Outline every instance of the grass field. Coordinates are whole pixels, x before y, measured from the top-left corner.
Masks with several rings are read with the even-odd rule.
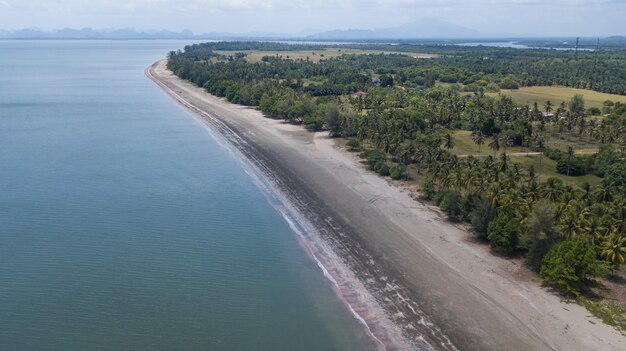
[[[452,132],[451,131],[455,145],[455,147],[450,152],[456,155],[462,155],[464,156],[469,155],[478,156],[478,146],[473,142],[470,131],[457,130]],[[493,155],[494,153],[488,146],[491,140],[486,137],[485,142],[481,147],[480,155],[485,156],[489,155]],[[506,151],[508,153],[528,152],[529,150],[527,148],[517,147],[508,147]],[[498,153],[502,153],[504,151],[502,147]]]
[[[262,56],[271,56],[288,57],[292,59],[306,59],[307,57],[314,62],[318,62],[323,59],[337,57],[346,54],[400,54],[417,58],[431,58],[437,56],[433,54],[409,53],[380,51],[376,50],[369,50],[328,48],[327,49],[320,47],[320,49],[311,51],[307,50],[297,51],[227,51],[215,51],[218,53],[228,56],[232,56],[237,52],[243,52],[247,54],[247,60],[252,63],[261,62]]]
[[[506,149],[512,162],[519,163],[527,168],[532,165],[540,175],[540,179],[545,181],[548,177],[556,177],[571,185],[580,186],[585,182],[595,185],[601,181],[601,178],[593,175],[588,175],[576,177],[569,177],[556,172],[556,162],[544,156],[541,159],[540,155],[516,156],[513,154],[518,153],[533,152],[527,148],[517,147],[510,147]],[[471,132],[467,131],[452,131],[455,147],[450,151],[454,154],[463,156],[468,155],[478,156],[478,149],[471,136]],[[577,154],[585,154],[597,152],[597,148],[584,142],[577,143],[572,141],[568,142],[564,141],[558,145],[556,143],[551,147],[557,147],[565,150],[567,145],[572,145]],[[481,148],[480,156],[494,155],[493,151],[487,146],[491,140],[486,139],[484,144]],[[505,150],[501,149],[498,153],[499,155]]]
[[[556,161],[550,159],[544,156],[542,159],[539,155],[534,155],[530,156],[523,156],[511,157],[511,163],[518,163],[527,168],[532,165],[542,181],[546,180],[550,177],[559,178],[566,184],[580,187],[586,182],[593,186],[601,182],[601,178],[590,174],[582,176],[570,177],[556,172]]]
[[[547,100],[551,101],[555,108],[563,101],[567,103],[574,95],[579,94],[583,95],[586,108],[595,107],[602,108],[603,101],[610,100],[617,102],[626,103],[626,96],[596,92],[591,90],[571,88],[567,87],[555,87],[538,86],[536,87],[522,87],[516,90],[501,90],[500,94],[506,94],[511,96],[516,103],[527,104],[531,105],[536,101],[542,110],[544,104]],[[499,93],[488,93],[485,95],[496,96]]]

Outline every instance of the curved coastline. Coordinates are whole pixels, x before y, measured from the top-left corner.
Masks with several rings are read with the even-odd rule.
[[[618,350],[626,347],[625,339],[615,331],[590,317],[580,306],[566,305],[531,281],[521,281],[516,276],[523,268],[484,252],[484,248],[468,243],[462,230],[444,221],[433,211],[411,199],[409,195],[374,175],[368,174],[351,155],[339,152],[320,134],[305,132],[302,128],[263,118],[259,111],[227,103],[176,77],[167,70],[163,59],[146,69],[146,74],[177,101],[191,111],[230,145],[250,167],[251,174],[275,206],[299,235],[306,251],[320,266],[334,286],[338,295],[364,324],[382,349],[489,350],[493,349],[530,350],[586,350],[591,349]]]

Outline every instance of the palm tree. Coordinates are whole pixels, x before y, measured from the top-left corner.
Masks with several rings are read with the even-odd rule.
[[[626,236],[622,235],[616,229],[610,233],[602,244],[601,249],[601,257],[612,263],[616,267],[625,262],[626,256]]]
[[[509,167],[508,166],[509,157],[505,154],[507,153],[502,153],[500,156],[500,171],[505,172],[507,171]]]
[[[553,105],[551,101],[549,100],[547,100],[544,105],[544,107],[546,114],[548,114],[553,111],[552,110]]]
[[[481,150],[481,146],[484,144],[485,140],[484,134],[480,131],[474,131],[476,132],[472,132],[472,139],[474,142],[478,147],[478,153],[480,156]]]
[[[567,153],[568,158],[567,171],[567,176],[571,175],[570,174],[570,170],[571,160],[574,154],[574,149],[570,146],[568,146]]]
[[[448,133],[444,136],[443,141],[443,145],[446,149],[450,150],[454,148],[455,144],[454,140],[451,134],[449,133]]]
[[[501,139],[501,143],[504,148],[504,152],[506,155],[506,148],[513,145],[513,140],[509,134],[505,134]]]
[[[556,178],[549,178],[543,186],[540,192],[541,196],[553,202],[556,202],[563,192],[562,185],[562,181]]]
[[[495,135],[494,134],[493,139],[488,145],[489,148],[494,151],[494,157],[496,154],[498,152],[501,146],[501,139],[499,135]]]

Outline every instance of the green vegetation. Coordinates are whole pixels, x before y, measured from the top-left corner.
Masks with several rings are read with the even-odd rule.
[[[418,178],[423,196],[440,206],[452,221],[470,221],[478,237],[489,242],[495,250],[514,256],[524,256],[532,270],[538,271],[547,283],[572,296],[584,294],[599,277],[623,263],[626,256],[626,105],[617,101],[603,102],[601,108],[605,117],[591,117],[584,95],[575,95],[568,99],[519,105],[507,94],[489,96],[485,90],[541,85],[564,85],[626,95],[626,54],[612,51],[580,53],[576,59],[564,51],[413,46],[367,45],[361,49],[395,52],[405,50],[405,54],[343,54],[316,61],[306,58],[266,55],[259,61],[245,59],[252,49],[260,52],[323,51],[320,47],[293,47],[283,43],[204,43],[186,47],[185,52],[170,52],[168,66],[175,74],[235,103],[259,107],[268,117],[284,119],[312,130],[327,130],[330,136],[350,138],[346,146],[359,153],[371,170],[394,179]],[[417,59],[406,53],[419,51],[440,55],[429,59]],[[218,50],[234,51],[228,58]],[[435,82],[451,83],[445,87]]]
[[[613,94],[602,93],[587,89],[581,89],[559,86],[531,86],[527,87],[521,87],[515,90],[503,90],[499,93],[511,96],[516,103],[531,105],[536,102],[542,107],[549,100],[557,106],[563,102],[567,103],[574,95],[580,95],[584,97],[585,103],[588,107],[594,107],[602,110],[605,101],[609,100],[615,102],[626,103],[626,96]],[[489,95],[497,95],[497,93],[489,93]],[[598,115],[599,113],[594,114]]]

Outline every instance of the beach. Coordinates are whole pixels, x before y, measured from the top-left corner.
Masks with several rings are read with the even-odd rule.
[[[521,263],[493,255],[485,245],[475,242],[465,228],[450,223],[437,210],[414,200],[409,192],[366,170],[355,155],[339,149],[326,133],[310,133],[302,127],[266,118],[258,110],[229,103],[177,78],[167,70],[163,59],[146,69],[146,74],[175,99],[227,140],[282,193],[294,213],[304,216],[319,235],[307,235],[307,227],[301,228],[305,248],[336,285],[338,295],[371,332],[373,338],[383,349],[492,350],[626,350],[626,338],[578,305],[568,304],[540,285]]]

